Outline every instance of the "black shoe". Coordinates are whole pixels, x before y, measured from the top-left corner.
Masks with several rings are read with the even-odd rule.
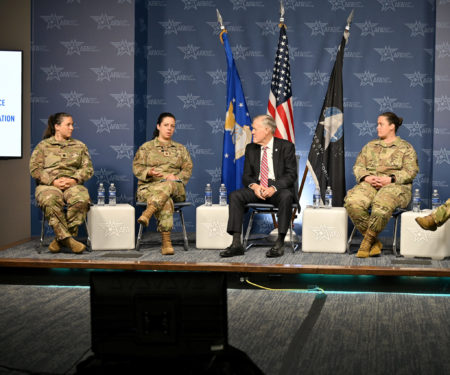
[[[279,244],[275,244],[271,249],[266,252],[266,257],[270,258],[279,257],[283,255],[284,255],[284,244],[280,245]]]
[[[223,257],[231,257],[240,255],[244,255],[245,251],[244,247],[241,245],[237,246],[233,246],[231,245],[224,250],[220,252],[220,256]]]

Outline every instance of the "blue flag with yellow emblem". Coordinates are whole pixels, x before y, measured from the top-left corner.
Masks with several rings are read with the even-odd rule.
[[[222,169],[222,182],[227,188],[228,193],[238,189],[242,188],[242,176],[244,167],[245,153],[246,145],[251,142],[252,138],[251,129],[251,121],[240,79],[232,53],[228,39],[226,30],[223,30],[220,36],[225,48],[225,52],[227,60],[227,94],[226,115],[224,133]]]

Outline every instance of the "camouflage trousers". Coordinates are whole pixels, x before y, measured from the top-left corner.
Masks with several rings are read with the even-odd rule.
[[[444,204],[440,206],[434,211],[433,210],[432,216],[437,225],[440,226],[444,224],[448,219],[450,216],[450,197]]]
[[[349,216],[356,227],[361,233],[365,233],[369,229],[377,234],[381,232],[387,224],[395,208],[406,208],[411,199],[411,188],[403,185],[389,184],[383,187],[378,190],[373,187],[367,182],[362,182],[347,192],[344,202],[344,206]],[[371,211],[369,215],[369,208]]]
[[[78,228],[85,220],[90,204],[90,199],[88,191],[83,185],[75,185],[63,191],[53,186],[40,185],[36,187],[35,195],[37,203],[42,210],[44,214],[55,234],[56,239],[60,240],[77,234]]]
[[[161,182],[156,182],[140,185],[137,191],[137,200],[141,202],[147,202],[147,205],[152,205],[156,208],[155,217],[158,222],[158,226],[157,230],[160,232],[165,232],[173,230],[173,222],[174,202],[181,202],[186,200],[184,186],[181,182],[167,181],[163,181]]]

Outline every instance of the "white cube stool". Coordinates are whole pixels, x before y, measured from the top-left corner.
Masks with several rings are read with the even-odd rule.
[[[196,208],[196,247],[200,249],[224,249],[232,244],[232,236],[227,233],[226,231],[228,219],[228,205],[224,206],[214,204],[210,206],[201,205]]]
[[[92,250],[116,250],[135,249],[135,208],[128,204],[118,204],[114,206],[107,205],[101,206],[95,205],[90,208],[87,217],[88,228],[91,240],[91,244]]]
[[[308,206],[303,212],[302,235],[302,251],[307,252],[345,253],[346,249],[348,222],[348,217],[345,208],[341,207],[323,208],[315,208]]]
[[[427,231],[422,229],[415,220],[416,217],[425,216],[431,213],[431,210],[424,210],[420,212],[414,212],[410,211],[403,213],[401,218],[400,245],[400,254],[406,257],[424,257],[439,260],[444,258],[450,256],[450,228],[449,221],[440,227],[435,231]]]

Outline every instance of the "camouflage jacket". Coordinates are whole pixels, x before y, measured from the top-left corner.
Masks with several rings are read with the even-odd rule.
[[[371,141],[363,147],[356,160],[353,170],[357,183],[359,183],[362,177],[369,175],[380,176],[395,176],[396,184],[401,184],[406,185],[411,184],[419,170],[418,166],[417,155],[413,147],[409,143],[397,136],[394,142],[388,144],[379,139]]]
[[[162,145],[159,140],[156,138],[143,144],[138,150],[133,161],[133,172],[138,180],[138,185],[158,181],[164,178],[167,174],[172,174],[176,176],[186,185],[190,178],[192,173],[193,164],[189,153],[185,147],[179,143],[172,141],[167,145]],[[156,168],[163,173],[163,177],[148,177],[147,174],[151,168]]]
[[[31,156],[29,167],[31,175],[40,185],[51,185],[55,179],[62,177],[68,177],[76,179],[80,185],[92,176],[94,171],[88,150],[85,144],[80,141],[71,138],[63,141],[58,141],[52,136],[41,141],[35,148]]]

